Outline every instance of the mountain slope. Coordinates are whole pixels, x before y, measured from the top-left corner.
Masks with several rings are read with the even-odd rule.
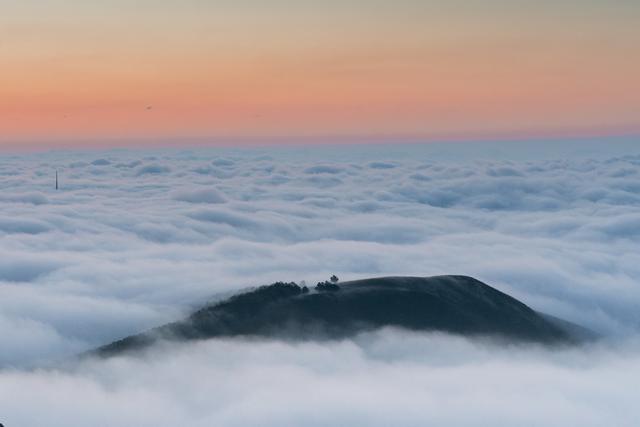
[[[495,335],[514,340],[547,343],[575,342],[578,338],[572,334],[569,322],[552,321],[515,299],[473,278],[464,276],[438,276],[425,278],[415,277],[387,277],[344,282],[339,286],[326,284],[310,291],[293,283],[278,283],[236,295],[222,302],[207,306],[195,312],[185,320],[165,325],[147,332],[120,340],[100,348],[90,354],[109,356],[146,347],[159,340],[190,340],[217,337],[250,336],[273,337],[289,339],[319,339],[347,337],[361,332],[389,326],[422,331],[440,331],[465,335]]]

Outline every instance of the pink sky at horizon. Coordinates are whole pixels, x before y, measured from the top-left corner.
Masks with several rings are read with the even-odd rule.
[[[250,141],[300,138],[304,140],[334,137],[347,139],[414,138],[427,141],[439,140],[559,137],[640,134],[640,53],[640,5],[632,1],[605,2],[592,0],[556,2],[450,1],[348,1],[319,3],[284,0],[261,2],[255,0],[208,2],[197,0],[128,2],[121,0],[76,3],[66,0],[8,0],[0,4],[0,148],[98,145],[103,141],[140,141],[193,139]]]

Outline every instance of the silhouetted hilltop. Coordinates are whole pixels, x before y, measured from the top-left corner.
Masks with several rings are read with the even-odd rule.
[[[291,283],[280,282],[236,295],[224,301],[204,307],[184,320],[168,324],[138,335],[131,336],[102,347],[90,354],[109,356],[146,347],[158,340],[192,340],[219,337],[248,336],[271,337],[290,339],[322,339],[347,337],[361,332],[389,326],[421,331],[440,331],[470,336],[487,335],[499,336],[513,340],[546,343],[566,343],[582,339],[575,332],[583,329],[566,321],[539,314],[521,302],[473,278],[464,276],[438,276],[429,278],[411,277],[389,277],[358,280],[339,284],[326,282],[318,284],[313,290]]]

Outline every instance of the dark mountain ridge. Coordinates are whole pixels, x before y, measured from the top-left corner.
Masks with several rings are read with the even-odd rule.
[[[351,281],[340,284],[324,283],[311,290],[293,283],[280,282],[235,295],[226,300],[206,306],[185,319],[116,341],[88,354],[106,357],[145,348],[160,340],[184,341],[221,337],[250,336],[289,339],[337,339],[384,327],[396,327],[419,331],[439,331],[468,336],[495,336],[515,341],[553,344],[578,342],[589,335],[587,330],[571,323],[536,312],[523,303],[473,278],[465,276],[437,276],[433,277],[386,277]]]

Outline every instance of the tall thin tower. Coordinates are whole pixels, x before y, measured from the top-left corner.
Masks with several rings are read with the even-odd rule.
[[[58,180],[58,171],[56,168],[55,179],[55,189],[57,190],[59,189]]]

